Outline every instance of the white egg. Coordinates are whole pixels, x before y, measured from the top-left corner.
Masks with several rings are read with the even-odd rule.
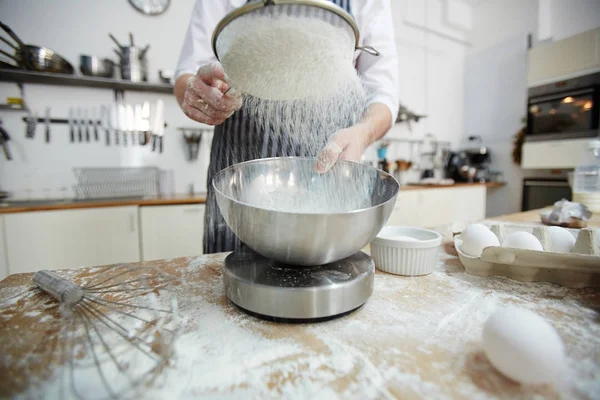
[[[506,236],[502,245],[504,247],[510,248],[532,250],[543,251],[543,247],[541,243],[533,234],[526,232],[519,231],[521,232],[514,232]]]
[[[496,235],[487,227],[481,224],[470,224],[461,234],[462,244],[459,248],[466,254],[475,257],[480,257],[484,248],[492,246],[500,246],[499,241]]]
[[[569,231],[561,227],[553,226],[547,228],[551,238],[552,242],[552,251],[559,253],[570,253],[573,248],[575,244],[575,238]]]
[[[526,384],[534,384],[551,383],[559,378],[564,367],[565,359],[564,344],[555,329],[540,316],[528,310],[511,307],[501,309],[492,314],[484,324],[483,333],[483,346],[485,354],[494,367],[505,376],[513,380]]]

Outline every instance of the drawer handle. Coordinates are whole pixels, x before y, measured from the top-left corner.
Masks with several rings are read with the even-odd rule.
[[[136,229],[135,228],[135,217],[134,213],[130,213],[130,231],[131,233],[135,233]]]
[[[188,213],[196,213],[201,212],[201,209],[199,208],[188,208],[183,210],[185,211],[183,212]]]

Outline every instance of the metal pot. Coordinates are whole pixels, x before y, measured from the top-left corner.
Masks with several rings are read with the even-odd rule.
[[[18,65],[29,70],[44,72],[74,74],[74,69],[72,65],[62,57],[52,50],[47,48],[24,44],[18,36],[7,26],[0,22],[0,27],[10,35],[17,45],[12,44],[7,40],[3,38],[1,40],[11,46],[15,51],[14,56],[8,53],[0,50],[2,54],[16,61]]]
[[[364,164],[339,160],[330,172],[321,175],[314,172],[315,158],[284,157],[256,160],[237,164],[223,170],[216,175],[212,182],[220,210],[227,224],[242,242],[255,251],[266,257],[291,265],[308,266],[320,265],[341,260],[359,251],[374,239],[392,212],[399,189],[399,184],[391,175]],[[314,198],[335,199],[336,209],[321,212],[317,209],[309,213],[303,212],[278,211],[277,204],[284,204],[287,200],[306,201]],[[275,208],[271,207],[272,202],[277,203]]]
[[[133,46],[124,46],[120,48],[121,56],[120,70],[122,79],[134,82],[148,81],[148,73],[147,60],[145,57],[145,51]]]
[[[80,70],[83,75],[89,76],[110,78],[114,76],[114,62],[109,59],[86,55],[80,55]]]

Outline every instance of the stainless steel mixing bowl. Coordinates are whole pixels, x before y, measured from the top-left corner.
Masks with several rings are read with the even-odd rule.
[[[253,250],[266,257],[288,264],[302,266],[314,266],[341,260],[359,251],[374,238],[386,222],[394,207],[399,188],[398,182],[391,175],[367,165],[339,160],[330,172],[321,175],[314,172],[315,158],[285,157],[255,160],[234,165],[219,172],[213,180],[218,205],[228,225],[241,241]],[[320,208],[312,206],[316,199],[325,199]],[[310,206],[298,207],[299,203]]]

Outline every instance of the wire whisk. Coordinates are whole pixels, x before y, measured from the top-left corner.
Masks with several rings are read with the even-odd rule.
[[[35,349],[22,357],[10,367],[0,365],[0,371],[5,368],[13,375],[15,387],[11,391],[24,391],[30,396],[88,399],[138,398],[147,385],[155,384],[162,371],[168,367],[173,355],[173,347],[182,322],[177,313],[177,299],[164,290],[174,284],[174,279],[169,279],[156,269],[142,267],[119,266],[106,269],[98,282],[80,285],[51,271],[40,271],[34,274],[28,301],[36,299],[43,315],[38,327],[31,327],[32,333],[41,333],[41,338]],[[3,311],[2,324],[10,325],[10,319]],[[2,349],[6,352],[16,354],[19,349]],[[16,337],[14,347],[18,348],[20,342]],[[54,384],[45,386],[51,380]]]

